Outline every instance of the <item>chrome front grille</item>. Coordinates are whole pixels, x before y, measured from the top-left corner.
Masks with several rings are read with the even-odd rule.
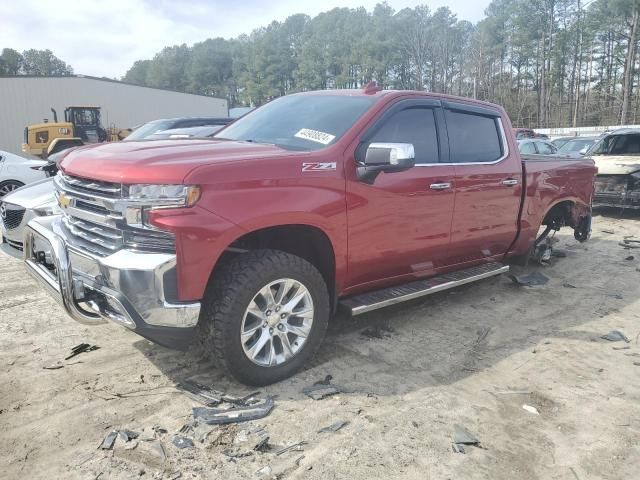
[[[20,206],[8,203],[2,202],[0,206],[0,216],[2,220],[4,226],[6,230],[11,230],[17,228],[21,223],[23,219],[25,212],[25,208]]]
[[[131,225],[127,223],[127,218],[131,211],[131,207],[124,196],[124,189],[122,184],[98,181],[69,176],[60,173],[55,177],[56,193],[60,205],[64,212],[63,225],[76,247],[100,256],[107,256],[123,248],[153,252],[175,252],[175,238],[173,234],[144,225]]]

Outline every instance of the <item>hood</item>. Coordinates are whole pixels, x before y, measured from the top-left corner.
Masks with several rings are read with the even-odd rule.
[[[102,181],[120,183],[181,183],[188,174],[197,167],[218,162],[228,162],[259,158],[280,157],[300,154],[300,152],[288,151],[276,146],[238,141],[212,140],[174,140],[148,141],[119,142],[94,145],[88,148],[80,148],[69,153],[60,163],[60,168],[67,174]]]
[[[640,155],[623,155],[619,156],[613,155],[595,155],[591,157],[595,162],[599,175],[625,175],[640,171]]]
[[[54,191],[53,178],[48,178],[29,184],[17,189],[3,197],[2,202],[18,205],[30,209],[46,206],[49,204],[56,204]]]

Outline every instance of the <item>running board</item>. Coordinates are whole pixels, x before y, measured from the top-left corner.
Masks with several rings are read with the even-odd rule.
[[[365,313],[374,310],[435,293],[504,273],[509,270],[509,266],[496,262],[492,262],[470,268],[437,276],[422,280],[415,281],[405,284],[365,293],[343,299],[340,304],[351,312],[353,316]]]

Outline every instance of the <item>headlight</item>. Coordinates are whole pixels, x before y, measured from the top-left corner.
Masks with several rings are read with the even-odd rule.
[[[136,184],[125,187],[128,189],[127,199],[132,201],[150,206],[168,207],[181,206],[189,207],[194,205],[200,197],[201,190],[199,186],[173,185]]]

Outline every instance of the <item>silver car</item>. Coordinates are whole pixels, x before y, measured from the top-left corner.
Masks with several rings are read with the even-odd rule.
[[[4,252],[16,257],[22,257],[24,227],[33,218],[40,216],[46,216],[61,213],[53,193],[53,178],[47,178],[15,190],[4,196],[0,202],[0,225],[2,233],[2,243],[0,247]]]

